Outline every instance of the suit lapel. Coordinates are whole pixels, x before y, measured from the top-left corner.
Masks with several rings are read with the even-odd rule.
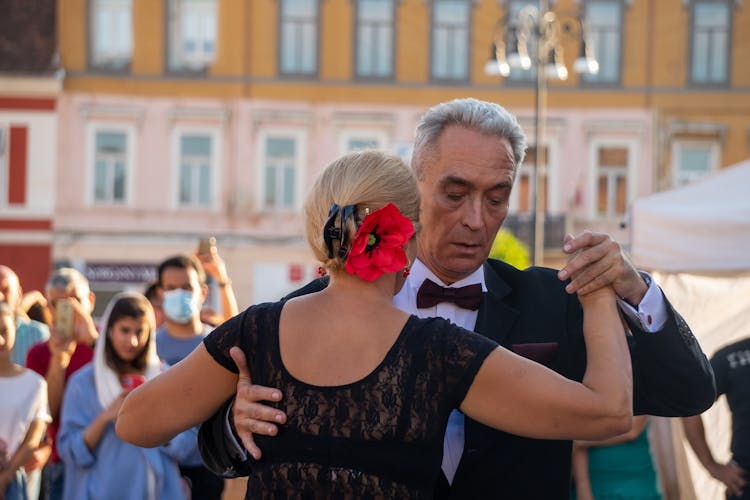
[[[508,334],[518,317],[519,311],[506,303],[506,297],[511,291],[510,287],[489,264],[484,264],[485,281],[487,289],[483,296],[474,330],[478,333],[503,345]]]
[[[511,329],[518,317],[519,311],[508,304],[508,296],[512,290],[508,284],[486,261],[484,265],[485,282],[487,289],[483,296],[482,302],[479,309],[474,331],[503,345]],[[482,441],[480,434],[475,433],[477,424],[470,425],[467,419],[464,426],[464,447],[462,459],[459,463],[459,472],[462,466],[464,457],[477,453],[484,447],[489,446],[489,442]]]

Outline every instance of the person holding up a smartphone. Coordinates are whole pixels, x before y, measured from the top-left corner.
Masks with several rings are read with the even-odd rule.
[[[216,238],[212,237],[208,237],[199,239],[198,246],[196,252],[196,256],[200,261],[205,273],[212,278],[218,288],[221,304],[221,311],[214,311],[208,307],[204,307],[201,312],[201,318],[203,322],[215,326],[234,316],[239,312],[231,280],[228,276],[225,263],[219,254],[216,245]]]
[[[31,348],[27,356],[26,365],[46,379],[50,411],[53,421],[47,428],[47,442],[50,447],[39,450],[37,460],[41,463],[45,463],[42,479],[47,500],[62,499],[64,466],[57,452],[56,441],[65,386],[69,378],[78,370],[93,359],[93,345],[98,335],[92,316],[96,297],[90,290],[88,280],[78,271],[72,268],[61,268],[54,271],[48,280],[45,291],[53,322],[50,339]],[[45,449],[49,454],[49,458],[40,456]]]

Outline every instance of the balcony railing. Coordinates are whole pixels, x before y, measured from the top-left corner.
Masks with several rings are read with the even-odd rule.
[[[534,227],[533,215],[530,213],[517,213],[508,215],[502,227],[510,231],[520,240],[530,248],[533,243]],[[566,216],[563,214],[557,215],[545,214],[544,227],[544,244],[545,249],[560,249],[566,232]]]

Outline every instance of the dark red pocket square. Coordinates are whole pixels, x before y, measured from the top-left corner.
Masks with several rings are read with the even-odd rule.
[[[541,342],[539,343],[529,343],[513,344],[511,350],[515,353],[526,358],[545,365],[550,366],[555,359],[559,343],[555,342]]]

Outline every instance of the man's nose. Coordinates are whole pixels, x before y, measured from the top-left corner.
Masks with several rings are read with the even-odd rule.
[[[481,199],[475,198],[471,198],[464,206],[463,215],[463,224],[472,230],[477,230],[481,228],[483,223]]]

